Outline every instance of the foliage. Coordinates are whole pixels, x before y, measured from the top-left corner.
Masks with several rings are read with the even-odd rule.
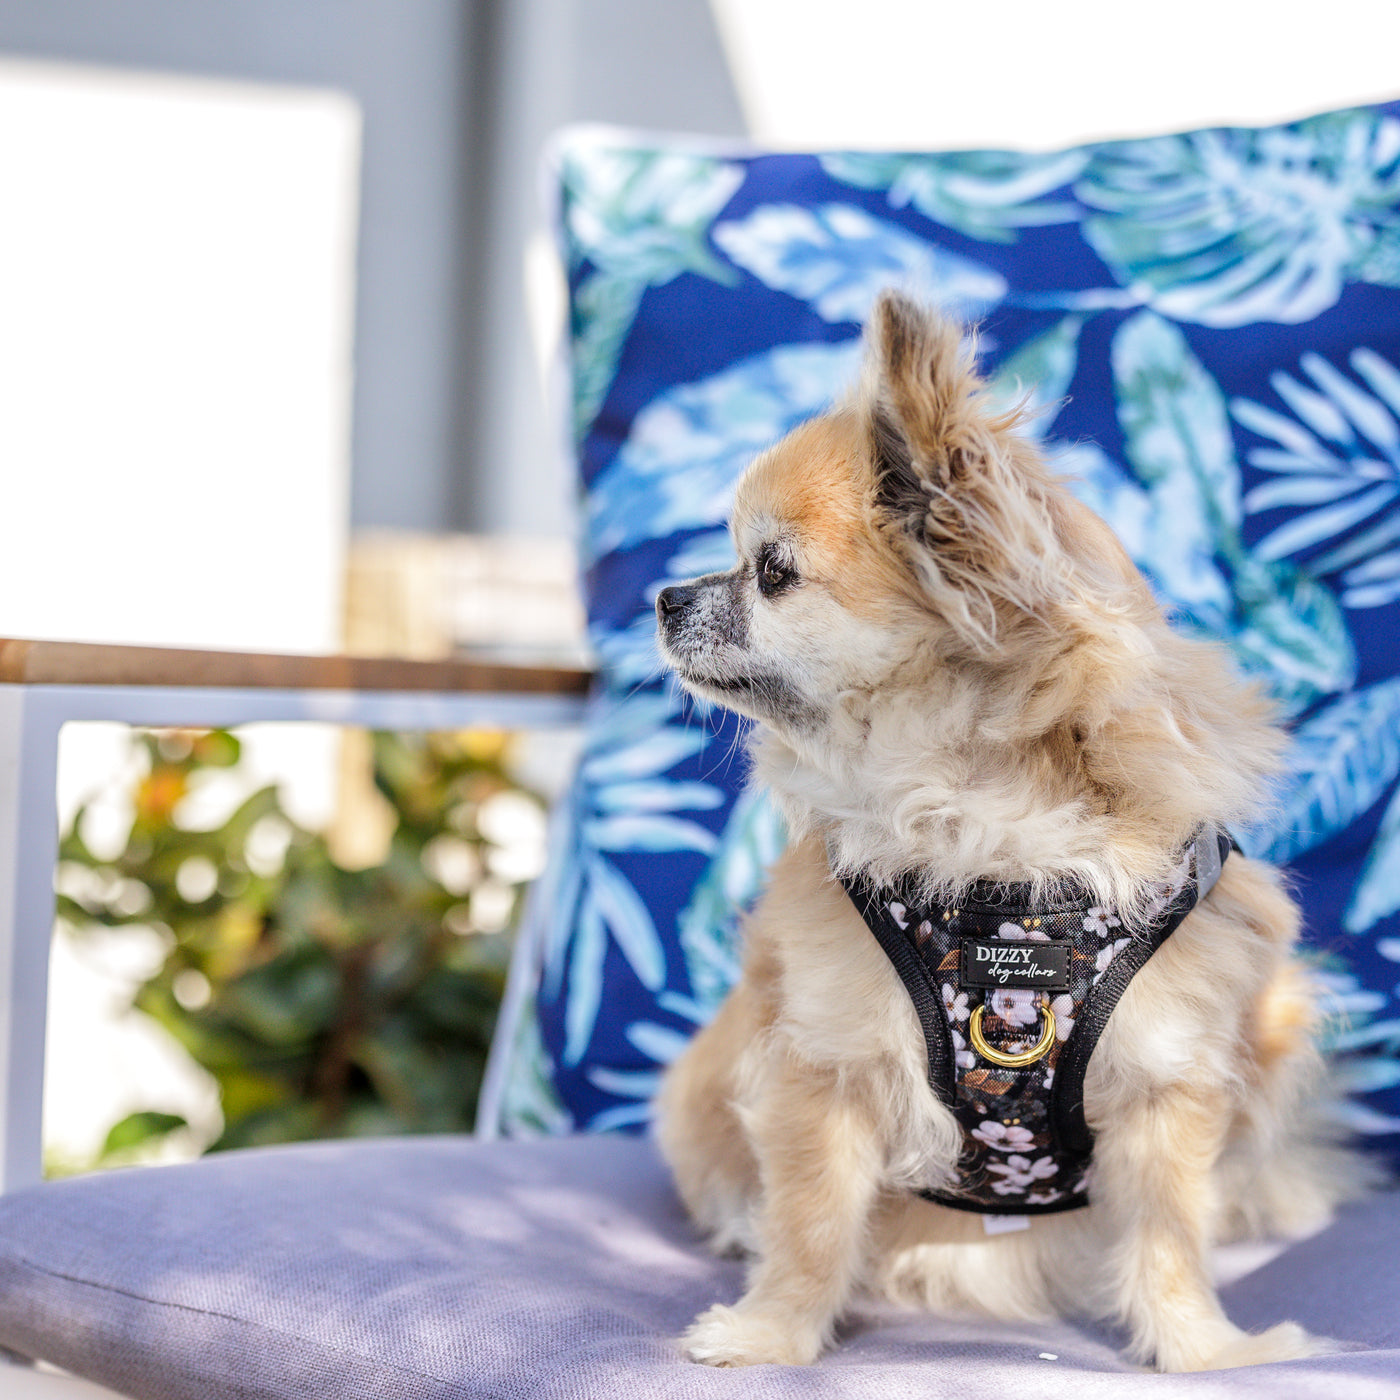
[[[126,846],[111,859],[95,853],[84,840],[84,807],[61,839],[58,912],[76,931],[142,925],[156,929],[168,945],[164,962],[137,990],[134,1004],[164,1026],[218,1082],[225,1127],[211,1150],[322,1137],[470,1129],[508,961],[507,928],[516,915],[521,886],[503,877],[501,848],[482,828],[483,804],[508,792],[529,801],[505,771],[505,738],[481,733],[373,736],[374,781],[398,818],[386,861],[374,868],[353,871],[336,864],[324,835],[300,828],[285,814],[276,787],[257,790],[212,830],[191,823],[185,798],[218,772],[240,764],[240,741],[227,731],[134,734],[145,763]],[[184,1124],[180,1116],[151,1110],[132,1114],[111,1129],[103,1156],[120,1160]]]

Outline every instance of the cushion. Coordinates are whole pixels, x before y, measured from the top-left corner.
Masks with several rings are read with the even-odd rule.
[[[749,456],[841,393],[856,365],[860,324],[881,287],[898,283],[979,324],[983,366],[1007,400],[1030,393],[1036,433],[1084,498],[1112,523],[1182,628],[1224,639],[1244,670],[1262,676],[1297,729],[1297,756],[1275,813],[1240,839],[1249,851],[1292,864],[1356,1098],[1351,1121],[1382,1148],[1400,1141],[1400,193],[1400,103],[1263,128],[1201,131],[1027,156],[1008,152],[759,154],[598,131],[574,132],[559,148],[560,222],[570,288],[574,428],[581,481],[589,626],[603,668],[571,801],[572,837],[561,843],[544,892],[536,1019],[527,1022],[507,1105],[507,1127],[638,1127],[661,1068],[714,1009],[736,972],[735,912],[755,896],[783,833],[763,803],[746,795],[737,721],[693,705],[664,677],[653,647],[653,600],[660,583],[730,564],[725,522],[733,483]]]
[[[929,1395],[930,1363],[937,1363],[938,1392],[999,1400],[1006,1395],[1224,1395],[1243,1377],[1142,1375],[1119,1358],[1110,1332],[1073,1325],[949,1321],[872,1307],[848,1323],[840,1347],[812,1368],[761,1367],[737,1377],[683,1360],[672,1339],[709,1303],[739,1296],[742,1266],[710,1257],[696,1244],[650,1144],[612,1136],[543,1142],[482,1144],[448,1138],[278,1148],[220,1155],[194,1164],[106,1174],[37,1187],[0,1199],[0,1347],[52,1362],[142,1400],[264,1400],[333,1396],[340,1400],[445,1400],[471,1396],[628,1400],[848,1396],[868,1400]],[[1395,1198],[1349,1210],[1334,1227],[1232,1283],[1224,1294],[1231,1315],[1250,1328],[1292,1317],[1355,1348],[1325,1359],[1256,1368],[1247,1374],[1257,1393],[1311,1396],[1393,1394],[1400,1379],[1400,1318],[1394,1306],[1400,1226]]]

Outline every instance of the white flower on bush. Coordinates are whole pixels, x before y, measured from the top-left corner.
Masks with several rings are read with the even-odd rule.
[[[970,1012],[967,993],[963,991],[958,991],[949,983],[943,983],[942,988],[942,996],[946,1012],[950,1021],[959,1022],[965,1021],[969,1018]]]
[[[1039,1018],[1038,993],[1024,989],[998,989],[992,992],[989,1002],[991,1011],[1008,1025],[1020,1027],[1034,1026]]]
[[[1094,933],[1101,938],[1107,936],[1110,929],[1120,927],[1120,921],[1113,912],[1111,908],[1098,906],[1090,908],[1083,920],[1083,927],[1085,931]]]
[[[970,1134],[989,1148],[997,1151],[1021,1153],[1034,1146],[1034,1135],[1024,1126],[993,1121],[984,1121]]]

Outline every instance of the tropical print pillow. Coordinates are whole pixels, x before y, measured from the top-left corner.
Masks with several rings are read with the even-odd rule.
[[[732,717],[695,706],[661,672],[653,646],[653,599],[662,582],[730,565],[725,523],[734,481],[752,454],[828,404],[853,378],[861,323],[880,288],[898,283],[979,324],[984,368],[1008,399],[1032,391],[1036,433],[1086,501],[1109,520],[1183,629],[1224,639],[1244,670],[1263,677],[1297,728],[1296,760],[1272,817],[1239,837],[1248,851],[1291,864],[1307,911],[1308,939],[1332,998],[1332,1044],[1346,1053],[1354,1125],[1381,1146],[1400,1142],[1400,191],[1400,102],[1263,129],[1214,130],[1088,146],[1055,154],[737,154],[586,131],[561,146],[561,227],[571,293],[574,432],[581,480],[589,621],[602,668],[581,763],[543,894],[546,922],[535,1017],[527,1021],[505,1109],[509,1127],[640,1128],[661,1069],[714,1010],[737,971],[736,915],[756,894],[784,836],[765,803],[745,793],[741,735]]]

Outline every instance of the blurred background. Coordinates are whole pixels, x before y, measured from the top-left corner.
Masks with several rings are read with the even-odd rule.
[[[789,147],[1036,148],[1213,123],[1261,123],[1397,94],[1400,10],[1391,0],[1336,0],[1325,13],[1240,0],[1133,6],[1102,0],[976,5],[873,0],[239,0],[0,0],[0,403],[0,635],[250,649],[438,655],[465,647],[574,659],[586,650],[573,589],[573,495],[555,360],[564,305],[540,171],[551,133],[569,122],[604,122]],[[315,1085],[318,1130],[467,1125],[402,1086],[423,1079],[410,1042],[449,1010],[476,1026],[440,1072],[475,1075],[520,890],[540,866],[543,810],[567,766],[561,748],[485,736],[408,744],[309,728],[255,727],[234,738],[139,737],[90,725],[65,732],[61,763],[65,911],[54,953],[46,1138],[54,1169],[304,1133],[308,1085]],[[410,968],[412,1016],[352,1075],[337,1060],[324,989],[353,976],[355,938],[285,944],[281,980],[253,988],[231,948],[248,918],[291,921],[280,909],[345,911],[374,901],[423,914],[422,941],[451,985]],[[236,879],[209,874],[233,850]]]

